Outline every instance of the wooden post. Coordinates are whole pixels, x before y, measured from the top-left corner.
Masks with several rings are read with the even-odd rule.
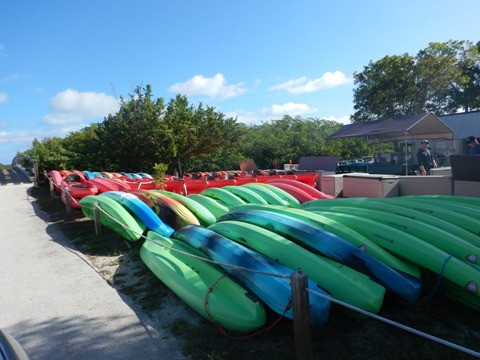
[[[53,197],[54,197],[55,193],[55,186],[53,181],[52,178],[49,177],[48,180],[49,180],[50,190],[50,196]]]
[[[309,295],[305,289],[308,287],[308,277],[302,272],[298,270],[291,275],[292,300],[293,320],[296,355],[299,360],[313,360],[313,354],[311,334],[310,323],[309,325],[310,318]]]
[[[37,187],[38,187],[40,178],[39,179],[38,166],[38,161],[34,159],[32,160],[33,164],[34,182],[34,186]]]
[[[101,235],[102,231],[100,219],[100,212],[99,207],[97,202],[96,201],[93,205],[94,218],[95,228],[95,232],[97,236],[100,235]]]
[[[69,189],[66,185],[65,187],[62,191],[66,192],[65,193],[65,196],[66,212],[69,213],[71,212],[71,205],[70,200],[71,202],[71,196],[69,192]]]

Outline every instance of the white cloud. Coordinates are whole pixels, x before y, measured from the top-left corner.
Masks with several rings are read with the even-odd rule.
[[[352,79],[348,78],[343,73],[339,71],[332,72],[328,72],[324,73],[321,77],[314,79],[310,79],[306,77],[302,77],[288,81],[278,85],[268,88],[272,91],[277,90],[284,90],[290,93],[295,94],[300,94],[314,92],[329,88],[352,83]]]
[[[31,143],[35,137],[39,137],[44,133],[40,130],[17,130],[13,131],[0,131],[0,145],[10,144],[23,143]]]
[[[25,74],[13,73],[13,74],[3,77],[0,81],[0,82],[4,83],[8,83],[17,81],[23,78],[25,78],[28,76]]]
[[[349,115],[345,115],[338,117],[336,117],[332,115],[328,117],[323,117],[322,119],[334,121],[345,125],[351,123],[350,117]]]
[[[209,78],[202,75],[197,75],[183,83],[176,83],[169,88],[169,91],[184,94],[188,96],[193,95],[201,95],[210,97],[210,98],[222,100],[238,96],[248,91],[242,87],[243,83],[239,83],[228,86],[226,80],[222,73],[218,73],[214,76]]]
[[[306,104],[289,102],[281,105],[277,104],[272,105],[268,112],[273,115],[287,115],[294,116],[306,114],[313,113],[317,111],[317,109],[311,108]]]
[[[254,111],[250,111],[241,109],[227,112],[224,114],[228,117],[237,118],[237,121],[249,125],[255,125],[281,118],[284,115],[296,116],[305,114],[318,113],[318,109],[312,108],[305,104],[295,104],[291,102],[283,105],[273,105],[269,108],[264,108]],[[314,115],[313,117],[323,120],[329,120],[346,125],[351,123],[350,119],[350,115],[336,116],[333,115],[327,116]]]
[[[119,108],[119,104],[115,97],[103,93],[87,92],[79,92],[73,89],[67,89],[54,96],[49,102],[51,110],[50,113],[43,118],[43,122],[49,125],[71,129],[82,126],[85,121],[101,119],[111,113],[116,113]]]
[[[237,121],[244,124],[251,125],[259,123],[263,120],[265,120],[264,115],[254,111],[238,110],[234,111],[230,111],[225,113],[226,117],[237,118]]]
[[[4,93],[5,92],[0,92],[0,103],[3,103],[8,101],[8,94]]]

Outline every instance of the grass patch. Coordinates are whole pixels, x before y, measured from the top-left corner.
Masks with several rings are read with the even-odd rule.
[[[78,250],[91,257],[111,256],[118,257],[107,264],[118,267],[110,282],[120,291],[138,304],[148,313],[162,308],[164,299],[170,292],[161,281],[156,278],[142,262],[139,256],[140,243],[130,243],[108,229],[104,228],[101,236],[95,236],[93,221],[86,219],[78,209],[67,215],[64,205],[59,197],[51,198],[47,187],[32,188],[31,195],[35,197],[42,210],[48,214],[47,221],[52,222],[69,238]],[[325,326],[311,329],[314,352],[314,359],[409,359],[413,358],[426,359],[471,359],[472,356],[371,318],[353,319],[342,314],[333,304],[329,321]],[[218,328],[201,318],[198,327],[186,319],[180,318],[168,325],[172,333],[183,340],[184,345],[183,352],[194,360],[204,359],[219,360],[258,360],[262,359],[290,360],[295,358],[293,322],[284,318],[270,331],[255,335],[224,334]],[[386,300],[379,315],[475,351],[480,351],[480,331],[478,325],[479,313],[437,293],[427,301],[418,303],[413,306],[404,306],[390,299]],[[126,278],[130,271],[134,273],[136,281],[130,283]],[[268,325],[277,319],[277,314],[269,313]],[[424,296],[431,293],[432,288],[426,282]]]

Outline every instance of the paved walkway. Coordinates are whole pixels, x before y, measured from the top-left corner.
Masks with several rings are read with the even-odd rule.
[[[0,328],[5,330],[17,339],[32,359],[64,360],[69,359],[186,359],[180,352],[178,342],[167,333],[158,332],[148,325],[148,320],[135,304],[127,304],[113,288],[107,284],[81,253],[76,252],[55,226],[45,222],[37,215],[38,210],[33,198],[28,196],[28,190],[33,184],[15,184],[0,187],[0,261]]]
[[[7,169],[0,169],[0,185],[20,184],[25,183],[31,183],[30,179],[21,171],[17,168],[9,168]]]

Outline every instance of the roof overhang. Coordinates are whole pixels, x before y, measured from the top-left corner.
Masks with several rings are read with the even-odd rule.
[[[349,124],[345,126],[335,133],[327,138],[328,140],[355,137],[366,137],[369,144],[380,143],[403,140],[438,139],[453,139],[453,132],[442,120],[432,113],[426,113],[405,117],[391,118],[369,122]]]

